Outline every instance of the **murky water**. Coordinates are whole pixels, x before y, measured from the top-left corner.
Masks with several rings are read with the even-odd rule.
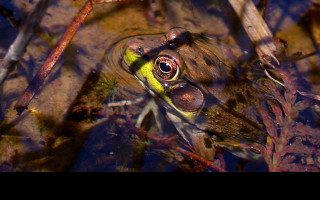
[[[177,150],[150,140],[118,122],[122,120],[134,126],[141,111],[151,97],[131,74],[118,65],[124,47],[116,43],[121,39],[134,35],[164,33],[173,27],[182,27],[196,34],[201,34],[220,40],[231,49],[236,58],[225,61],[232,63],[255,63],[253,47],[229,5],[221,1],[206,0],[198,1],[167,1],[152,12],[148,1],[128,3],[112,3],[95,5],[93,11],[71,42],[40,90],[22,115],[18,116],[13,107],[62,34],[85,1],[58,1],[52,3],[21,60],[4,82],[1,103],[2,113],[0,127],[0,171],[165,171],[216,171]],[[275,132],[279,139],[267,143],[268,154],[263,161],[250,161],[239,158],[226,151],[220,150],[213,163],[229,171],[319,171],[320,167],[319,147],[320,143],[319,103],[289,90],[269,91],[279,106],[271,105],[269,109],[276,115],[270,119],[259,119],[266,123],[264,129],[271,133]],[[265,20],[273,34],[283,42],[286,54],[290,56],[297,52],[308,54],[319,49],[319,26],[316,20],[320,10],[313,1],[285,0],[281,1],[269,1]],[[8,48],[18,33],[27,13],[34,6],[35,1],[14,0],[10,1],[0,0],[1,11],[0,20],[0,58],[3,58]],[[283,68],[290,76],[284,81],[297,85],[299,90],[320,95],[320,69],[319,52],[317,54],[295,62],[284,62]],[[158,130],[154,117],[150,116],[143,124],[143,129],[158,137]],[[168,120],[164,131],[167,137],[179,135],[172,123]],[[179,137],[171,143],[181,148],[192,151],[183,139]],[[124,100],[133,101],[133,105],[111,106]],[[281,135],[287,135],[286,142],[281,139]]]

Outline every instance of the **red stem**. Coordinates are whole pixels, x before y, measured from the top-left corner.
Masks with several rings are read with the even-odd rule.
[[[183,154],[193,158],[194,159],[217,171],[222,172],[227,172],[226,170],[219,167],[214,164],[210,161],[207,160],[193,153],[179,147],[171,145],[167,140],[160,138],[157,137],[143,130],[133,126],[132,125],[127,123],[123,123],[122,121],[116,120],[118,124],[119,123],[122,124],[135,132],[147,137],[152,140],[166,146],[170,148],[178,151]]]

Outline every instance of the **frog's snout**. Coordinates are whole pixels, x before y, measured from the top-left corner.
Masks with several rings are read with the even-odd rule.
[[[135,53],[137,55],[142,56],[144,54],[144,50],[141,39],[139,38],[135,38],[128,40],[128,41],[125,46],[125,51],[128,50]]]

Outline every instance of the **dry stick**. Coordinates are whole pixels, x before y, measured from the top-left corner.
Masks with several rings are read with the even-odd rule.
[[[261,62],[270,66],[274,68],[276,65],[280,65],[280,63],[277,59],[274,54],[277,52],[277,48],[273,41],[273,36],[267,25],[255,6],[251,0],[229,0],[229,2],[233,8],[240,19],[242,24],[250,39],[255,45],[255,48]]]
[[[28,88],[24,92],[22,96],[19,99],[14,108],[18,111],[19,116],[23,111],[29,104],[35,94],[43,83],[46,77],[51,71],[57,61],[60,57],[81,25],[85,20],[92,10],[92,6],[93,4],[113,2],[122,1],[135,1],[133,0],[88,0],[71,23],[66,31],[59,40],[57,45],[55,48],[50,54],[42,66],[33,79],[29,84]]]
[[[21,30],[17,36],[15,40],[11,45],[0,65],[0,85],[2,85],[9,72],[20,59],[23,54],[24,53],[29,42],[34,34],[35,30],[39,25],[42,18],[51,2],[51,0],[39,0],[37,3],[30,12],[27,17],[26,21]]]
[[[277,48],[273,40],[273,36],[267,25],[255,6],[251,0],[229,0],[229,2],[233,8],[240,19],[242,24],[250,39],[255,45],[255,48],[261,62],[273,68],[280,65],[280,63],[274,55],[278,53]],[[320,101],[320,95],[298,90],[295,90],[300,94],[307,97]],[[266,75],[272,80],[281,85],[286,86],[275,79],[271,77],[269,73],[265,70]],[[302,59],[315,54],[313,53],[306,55],[300,58]]]
[[[92,1],[88,0],[71,23],[66,31],[61,37],[58,42],[55,48],[50,54],[43,65],[29,84],[27,88],[19,99],[14,108],[18,111],[19,116],[23,111],[29,104],[36,92],[40,87],[43,83],[46,77],[52,69],[57,61],[60,57],[81,25],[90,13],[92,9]]]

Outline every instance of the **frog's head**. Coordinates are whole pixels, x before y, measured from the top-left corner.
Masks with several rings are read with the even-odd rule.
[[[128,40],[124,52],[124,60],[126,65],[139,81],[153,96],[158,97],[162,100],[164,105],[168,111],[178,114],[190,123],[194,122],[195,118],[203,106],[205,102],[204,98],[207,92],[205,85],[212,84],[222,80],[221,75],[221,63],[214,54],[204,47],[195,43],[194,39],[191,33],[182,28],[173,28],[163,35],[136,36]]]

